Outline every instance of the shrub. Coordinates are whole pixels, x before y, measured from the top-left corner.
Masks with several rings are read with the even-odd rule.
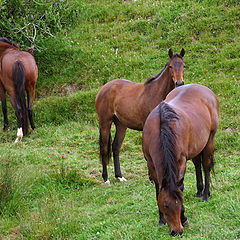
[[[9,38],[10,39],[25,47],[37,47],[40,40],[49,36],[53,37],[53,34],[60,30],[64,27],[73,23],[75,19],[78,14],[78,10],[77,3],[73,1],[69,0],[52,1],[48,0],[2,0],[0,4],[0,36]]]

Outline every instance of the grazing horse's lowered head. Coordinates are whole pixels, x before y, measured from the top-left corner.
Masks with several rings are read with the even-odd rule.
[[[169,230],[172,236],[176,236],[178,234],[182,235],[183,231],[183,228],[181,220],[181,214],[183,203],[183,198],[182,193],[177,187],[177,185],[173,186],[173,187],[169,185],[172,183],[168,183],[165,178],[164,180],[163,178],[162,184],[159,190],[159,194],[157,200],[159,209],[162,213],[164,216],[169,228]]]

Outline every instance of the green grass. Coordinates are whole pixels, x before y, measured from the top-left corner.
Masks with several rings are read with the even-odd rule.
[[[238,1],[162,1],[140,0],[136,1],[82,0],[79,19],[70,29],[65,29],[52,39],[48,39],[41,43],[41,52],[36,52],[36,58],[39,69],[39,77],[36,90],[37,97],[33,107],[36,131],[23,139],[20,144],[13,144],[16,136],[16,121],[12,107],[8,102],[10,129],[0,134],[0,233],[4,239],[93,239],[171,239],[167,226],[158,227],[158,210],[155,198],[155,188],[148,180],[147,167],[141,150],[141,132],[128,130],[120,155],[123,176],[127,179],[127,183],[119,183],[114,177],[113,162],[108,167],[111,186],[104,186],[101,174],[102,168],[99,160],[98,141],[99,134],[97,116],[94,104],[95,96],[103,84],[115,78],[123,78],[138,82],[144,82],[148,77],[160,72],[168,60],[167,50],[171,47],[175,52],[179,52],[183,46],[187,54],[183,57],[186,64],[185,82],[202,84],[212,89],[218,97],[220,104],[220,119],[219,128],[215,138],[216,158],[215,170],[216,176],[212,177],[211,198],[207,203],[195,198],[196,184],[193,164],[189,160],[185,177],[184,203],[190,223],[184,232],[182,239],[240,239],[240,233],[240,190],[239,149],[240,143],[239,128],[240,116],[239,112],[240,100],[239,74],[240,66],[239,13],[240,7]],[[1,119],[0,128],[4,127]]]

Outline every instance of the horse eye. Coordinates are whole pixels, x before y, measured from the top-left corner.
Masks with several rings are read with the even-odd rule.
[[[170,64],[169,66],[170,70],[172,67]]]

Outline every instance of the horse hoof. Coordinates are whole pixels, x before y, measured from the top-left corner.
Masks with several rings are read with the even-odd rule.
[[[15,143],[21,142],[21,139],[17,138],[16,137]]]
[[[110,185],[110,181],[108,180],[103,183],[106,185]]]
[[[3,130],[4,132],[8,130],[8,126],[4,126]]]
[[[22,138],[21,136],[18,136],[15,141],[15,143],[21,142]]]
[[[195,197],[199,199],[202,198],[202,194],[197,193],[195,196]]]
[[[23,133],[22,128],[18,128],[17,135],[17,139],[16,137],[15,143],[20,142],[21,141],[23,137]]]
[[[118,177],[118,178],[120,182],[123,182],[128,181],[123,177]]]

